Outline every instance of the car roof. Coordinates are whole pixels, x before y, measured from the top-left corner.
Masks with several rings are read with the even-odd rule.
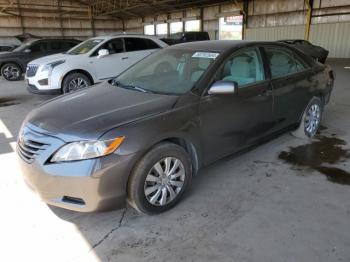
[[[137,34],[132,34],[116,33],[118,34],[105,35],[97,36],[89,39],[102,39],[106,40],[121,37],[136,37],[145,38],[154,39],[158,39],[160,38],[151,35]]]
[[[178,44],[169,47],[167,48],[176,49],[183,49],[196,50],[207,51],[224,52],[233,48],[239,48],[247,46],[269,45],[273,45],[287,47],[289,46],[283,43],[272,41],[258,41],[236,40],[208,40],[206,41],[202,41],[190,42]]]

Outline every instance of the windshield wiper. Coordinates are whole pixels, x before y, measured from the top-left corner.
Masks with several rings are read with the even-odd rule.
[[[112,80],[111,84],[115,86],[117,86],[127,89],[132,89],[137,90],[141,92],[148,93],[154,93],[153,91],[147,90],[141,87],[134,85],[125,85],[120,82],[116,80]]]

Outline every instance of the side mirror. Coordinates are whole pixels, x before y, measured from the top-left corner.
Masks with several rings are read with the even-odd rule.
[[[27,53],[31,53],[31,50],[27,48],[28,49],[26,49],[22,52]]]
[[[237,82],[227,81],[216,81],[210,88],[208,92],[209,94],[214,95],[235,94],[237,92],[238,86]]]
[[[101,58],[109,55],[109,51],[106,49],[100,49],[98,52],[98,58]]]

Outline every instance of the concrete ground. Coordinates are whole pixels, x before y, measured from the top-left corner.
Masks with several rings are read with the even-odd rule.
[[[187,261],[206,261],[293,262],[350,261],[350,188],[345,177],[345,184],[332,179],[332,174],[325,175],[309,167],[294,166],[283,161],[278,158],[281,151],[287,151],[306,142],[286,134],[238,156],[226,158],[202,170],[194,180],[191,188],[179,205],[170,211],[157,216],[146,216],[138,214],[130,208],[113,212],[85,214],[49,207],[42,202],[24,185],[16,161],[14,150],[17,134],[23,119],[30,110],[50,97],[35,96],[27,93],[24,82],[6,82],[0,79],[0,203],[2,208],[0,215],[0,261]],[[350,61],[343,60],[330,62],[337,74],[337,80],[331,103],[327,107],[324,114],[322,135],[344,140],[350,144],[350,70],[343,67],[350,66]],[[349,176],[350,164],[346,161],[347,151],[341,150],[346,153],[340,160],[330,163],[344,171],[340,175]],[[311,153],[312,148],[307,150],[306,156],[311,154],[322,155],[327,154],[327,147],[322,147]],[[336,147],[332,154],[339,151],[341,147]],[[340,146],[346,149],[348,145]]]

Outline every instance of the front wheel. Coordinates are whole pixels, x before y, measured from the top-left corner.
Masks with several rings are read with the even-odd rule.
[[[299,128],[292,132],[293,135],[299,138],[313,138],[316,134],[319,128],[322,117],[323,109],[323,105],[322,100],[318,97],[313,97],[310,101],[304,112],[300,123]]]
[[[143,213],[150,214],[155,214],[163,212],[171,208],[178,202],[190,183],[192,176],[192,168],[191,161],[186,151],[181,147],[175,144],[169,143],[161,143],[150,150],[140,161],[136,166],[128,182],[128,202],[137,210]]]
[[[64,79],[62,85],[62,91],[64,94],[79,90],[86,87],[90,86],[92,83],[90,79],[85,74],[79,73],[69,73]]]
[[[8,64],[4,64],[1,68],[1,75],[8,81],[17,81],[21,79],[22,75],[22,70],[20,66],[14,63],[6,63]]]

